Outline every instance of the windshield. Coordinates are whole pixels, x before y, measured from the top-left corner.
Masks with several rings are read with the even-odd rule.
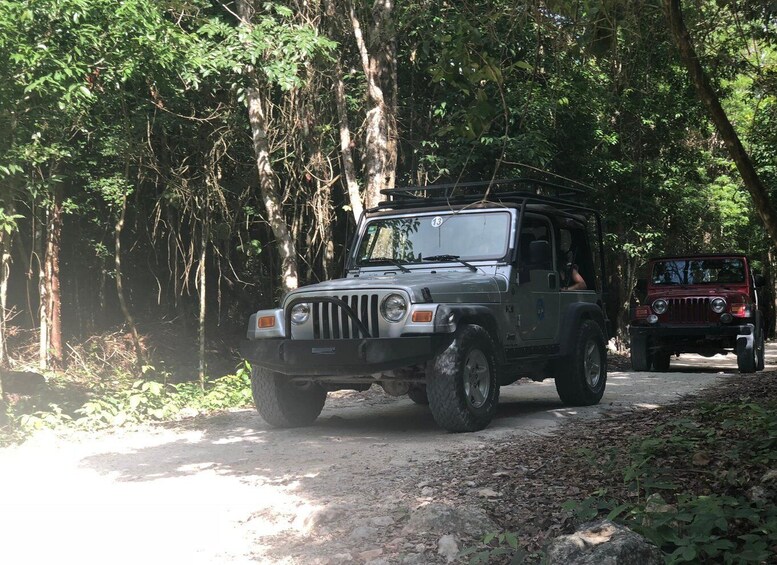
[[[359,245],[356,260],[358,266],[383,262],[420,263],[429,258],[442,261],[469,260],[501,260],[507,254],[511,221],[511,215],[508,211],[484,212],[429,215],[410,218],[380,218],[369,223]]]
[[[651,277],[653,285],[675,285],[737,283],[741,284],[745,282],[745,269],[744,260],[737,258],[704,258],[700,259],[673,260],[659,261],[654,263]]]

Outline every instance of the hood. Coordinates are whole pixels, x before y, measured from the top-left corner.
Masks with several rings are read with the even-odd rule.
[[[319,293],[328,294],[332,292],[345,294],[370,290],[396,289],[406,291],[413,303],[429,302],[423,289],[427,289],[433,303],[497,303],[501,301],[500,292],[506,291],[507,285],[504,276],[468,271],[452,271],[397,273],[362,273],[358,276],[332,280],[303,287],[290,292],[283,301],[285,302],[294,297]]]

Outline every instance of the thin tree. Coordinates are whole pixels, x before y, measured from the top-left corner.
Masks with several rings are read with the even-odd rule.
[[[390,83],[389,77],[394,77],[392,71],[396,48],[394,35],[393,14],[394,5],[392,0],[375,0],[371,8],[372,24],[366,31],[354,1],[350,2],[349,15],[367,86],[367,96],[370,106],[366,118],[363,154],[366,177],[364,196],[364,205],[368,208],[376,205],[382,199],[380,191],[393,182],[396,163],[396,151],[394,119],[397,110],[391,106],[396,102],[396,96],[391,95],[389,104],[386,99],[386,89],[397,86]]]
[[[275,237],[281,260],[281,286],[284,293],[298,287],[298,266],[294,241],[283,213],[282,203],[271,161],[271,149],[268,140],[268,131],[269,125],[268,112],[271,102],[267,93],[262,90],[258,73],[254,67],[246,69],[250,84],[246,89],[246,99],[248,107],[248,115],[252,133],[252,138],[262,200],[267,213],[267,219]],[[240,26],[250,30],[253,26],[255,8],[252,0],[239,0],[237,4],[240,21]]]
[[[693,43],[683,18],[680,0],[664,0],[664,6],[672,34],[679,50],[680,56],[684,64],[688,69],[692,82],[699,98],[707,109],[713,122],[740,174],[747,189],[751,196],[757,211],[773,242],[777,243],[777,212],[770,201],[767,189],[763,184],[748,154],[722,106],[716,93],[702,67],[694,48]]]
[[[114,229],[114,255],[115,277],[116,287],[120,308],[130,331],[136,355],[138,367],[142,369],[143,365],[148,365],[148,360],[142,346],[134,319],[129,309],[126,299],[123,285],[122,264],[121,239],[125,221],[127,206],[127,194],[125,190],[121,197],[120,207]]]
[[[63,361],[60,273],[61,235],[62,230],[63,198],[63,188],[61,182],[55,181],[51,191],[51,197],[47,212],[47,221],[44,268],[45,276],[46,296],[48,303],[47,309],[49,332],[50,359],[55,368],[61,368]]]

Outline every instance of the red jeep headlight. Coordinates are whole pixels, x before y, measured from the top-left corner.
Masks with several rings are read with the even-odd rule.
[[[726,308],[726,301],[722,298],[718,297],[713,299],[710,303],[711,310],[715,313],[720,314],[724,312]]]
[[[652,308],[655,313],[659,315],[664,314],[668,308],[668,304],[667,300],[663,299],[656,299],[652,304]]]

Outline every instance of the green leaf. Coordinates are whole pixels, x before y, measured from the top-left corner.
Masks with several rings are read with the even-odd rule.
[[[143,397],[140,395],[135,394],[137,395],[131,395],[129,399],[129,403],[130,407],[132,410],[136,410],[139,405],[143,402]]]

